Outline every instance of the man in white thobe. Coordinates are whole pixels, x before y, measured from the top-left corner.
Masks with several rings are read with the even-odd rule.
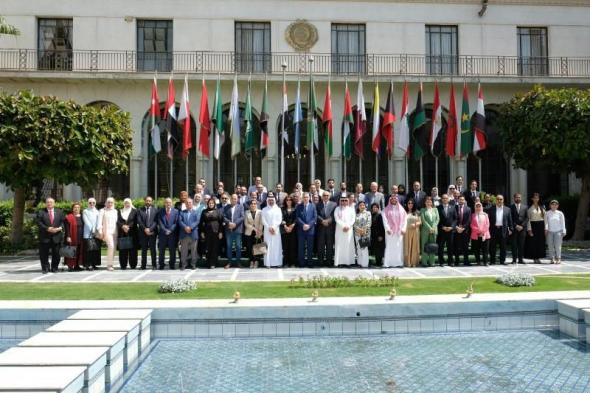
[[[353,232],[353,227],[356,217],[355,210],[349,206],[348,193],[342,193],[340,197],[340,204],[334,211],[334,219],[336,223],[335,236],[335,249],[334,264],[335,266],[344,265],[350,266],[355,264],[355,250]]]
[[[383,267],[403,267],[403,236],[405,235],[407,224],[407,214],[405,210],[398,201],[397,195],[392,194],[390,197],[389,203],[383,212],[383,223],[385,231],[385,251],[383,261]]]
[[[279,228],[282,221],[282,210],[277,206],[274,193],[269,192],[266,197],[267,206],[262,211],[262,221],[264,230],[263,234],[264,240],[267,245],[267,251],[264,257],[264,265],[269,268],[275,266],[281,266],[283,263],[282,242]]]

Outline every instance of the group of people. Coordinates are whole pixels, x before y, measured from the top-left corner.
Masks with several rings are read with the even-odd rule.
[[[144,206],[136,210],[129,198],[124,200],[122,209],[115,209],[113,198],[108,198],[103,209],[97,211],[95,199],[89,198],[87,207],[82,212],[80,203],[73,204],[71,213],[66,215],[54,206],[53,198],[46,199],[46,207],[38,212],[37,219],[40,232],[40,257],[43,272],[56,272],[60,261],[59,248],[64,244],[76,249],[74,256],[69,255],[64,261],[69,270],[94,269],[101,263],[100,246],[103,242],[107,247],[106,268],[113,271],[114,254],[118,248],[120,269],[138,268],[138,252],[142,252],[140,269],[147,269],[149,251],[152,269],[165,269],[167,260],[169,269],[176,269],[178,253],[180,269],[194,268],[204,259],[207,267],[216,268],[221,254],[227,258],[226,268],[242,266],[243,248],[250,268],[264,267],[369,267],[372,255],[375,267],[455,266],[459,264],[470,265],[469,254],[473,254],[477,265],[505,264],[507,247],[512,246],[512,263],[524,263],[524,257],[538,263],[546,256],[546,244],[549,250],[551,263],[561,263],[561,242],[566,233],[565,216],[558,209],[558,201],[552,199],[549,210],[544,209],[538,194],[533,194],[530,206],[523,203],[521,195],[516,193],[510,206],[506,206],[503,195],[481,195],[474,179],[466,189],[461,176],[440,197],[435,186],[429,195],[422,190],[420,182],[415,181],[407,194],[403,185],[393,185],[387,197],[376,182],[371,182],[369,192],[363,192],[363,184],[357,184],[354,192],[348,192],[344,181],[337,190],[333,179],[328,180],[326,190],[317,179],[304,191],[302,184],[298,182],[291,193],[286,193],[280,183],[270,192],[258,176],[250,187],[236,185],[233,193],[226,192],[223,182],[218,182],[215,192],[210,192],[203,178],[195,187],[192,198],[187,191],[182,191],[176,204],[168,197],[161,208],[154,206],[151,196],[144,197]]]

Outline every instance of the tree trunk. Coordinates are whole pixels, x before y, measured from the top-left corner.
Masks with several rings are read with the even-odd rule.
[[[586,222],[588,215],[590,204],[590,173],[586,172],[582,177],[582,184],[578,208],[577,209],[575,229],[572,240],[584,240]]]
[[[22,242],[23,236],[24,206],[25,208],[25,197],[26,193],[24,188],[16,188],[14,191],[14,205],[12,219],[11,242],[13,246],[17,246]]]

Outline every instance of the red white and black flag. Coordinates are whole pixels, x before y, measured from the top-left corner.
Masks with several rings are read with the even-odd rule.
[[[473,153],[486,149],[487,145],[487,138],[485,128],[485,111],[483,93],[480,83],[478,86],[478,92],[477,107],[473,122],[474,126],[474,132]]]
[[[171,73],[169,80],[168,92],[165,110],[164,115],[164,119],[166,120],[167,138],[167,149],[168,159],[173,160],[174,152],[178,143],[177,118],[176,108],[175,101],[175,91],[173,77]]]

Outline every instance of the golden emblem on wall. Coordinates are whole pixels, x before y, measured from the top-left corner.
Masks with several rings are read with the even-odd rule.
[[[316,27],[310,23],[304,20],[297,20],[288,26],[285,32],[286,41],[297,51],[307,51],[314,46],[318,39],[318,32]]]

